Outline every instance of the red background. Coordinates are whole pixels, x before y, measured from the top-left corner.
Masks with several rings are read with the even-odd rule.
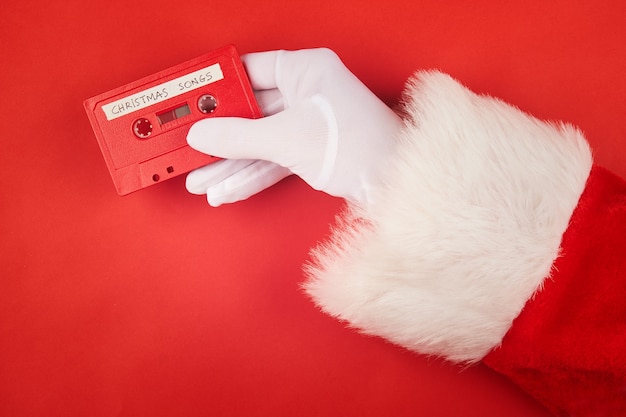
[[[411,72],[420,68],[438,68],[455,76],[475,91],[496,95],[542,118],[567,120],[582,128],[594,148],[597,162],[625,177],[626,58],[624,54],[626,3],[619,1],[555,2],[407,1],[396,2],[323,0],[250,2],[232,0],[221,2],[165,1],[25,1],[4,1],[0,17],[0,235],[0,416],[253,416],[305,415],[547,416],[543,408],[506,380],[482,366],[464,369],[404,351],[377,338],[365,337],[318,311],[299,289],[309,249],[325,237],[342,202],[312,190],[297,178],[289,178],[271,189],[244,202],[215,209],[184,190],[184,176],[122,198],[117,196],[81,105],[84,99],[233,42],[242,52],[327,46],[336,50],[349,68],[386,102],[393,105]]]

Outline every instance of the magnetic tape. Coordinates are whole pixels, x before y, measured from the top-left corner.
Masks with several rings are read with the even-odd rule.
[[[124,195],[216,161],[220,159],[196,151],[187,145],[186,136],[191,125],[202,118],[226,116],[250,118],[262,118],[262,113],[254,98],[254,94],[242,63],[234,46],[230,45],[86,100],[84,106],[118,194]]]

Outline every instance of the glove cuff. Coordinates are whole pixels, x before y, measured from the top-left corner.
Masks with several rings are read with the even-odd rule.
[[[405,95],[404,126],[381,182],[371,191],[375,196],[367,206],[349,205],[341,216],[330,240],[314,250],[312,264],[307,267],[309,278],[304,288],[323,310],[368,334],[377,335],[420,353],[438,355],[457,362],[477,362],[499,344],[526,303],[541,286],[559,253],[561,239],[591,169],[591,153],[581,133],[569,125],[542,122],[494,98],[474,94],[446,75],[436,72],[420,72],[409,82]]]

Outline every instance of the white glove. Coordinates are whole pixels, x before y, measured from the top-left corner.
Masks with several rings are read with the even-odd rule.
[[[378,179],[382,164],[392,147],[393,137],[402,127],[402,120],[354,76],[343,64],[334,52],[327,49],[312,49],[296,51],[274,51],[248,54],[242,57],[259,104],[267,117],[254,120],[228,117],[204,119],[193,125],[186,137],[189,145],[199,151],[227,159],[198,169],[188,174],[186,185],[191,194],[207,194],[208,203],[215,206],[245,199],[270,186],[294,172],[315,189],[361,204],[368,202],[369,191]]]

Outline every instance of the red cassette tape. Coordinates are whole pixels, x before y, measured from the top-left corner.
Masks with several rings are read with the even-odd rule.
[[[124,195],[210,163],[219,159],[193,150],[186,142],[186,135],[191,125],[202,118],[226,116],[257,118],[262,116],[243,66],[235,47],[230,45],[134,82],[86,100],[84,106],[117,191],[119,195]]]

